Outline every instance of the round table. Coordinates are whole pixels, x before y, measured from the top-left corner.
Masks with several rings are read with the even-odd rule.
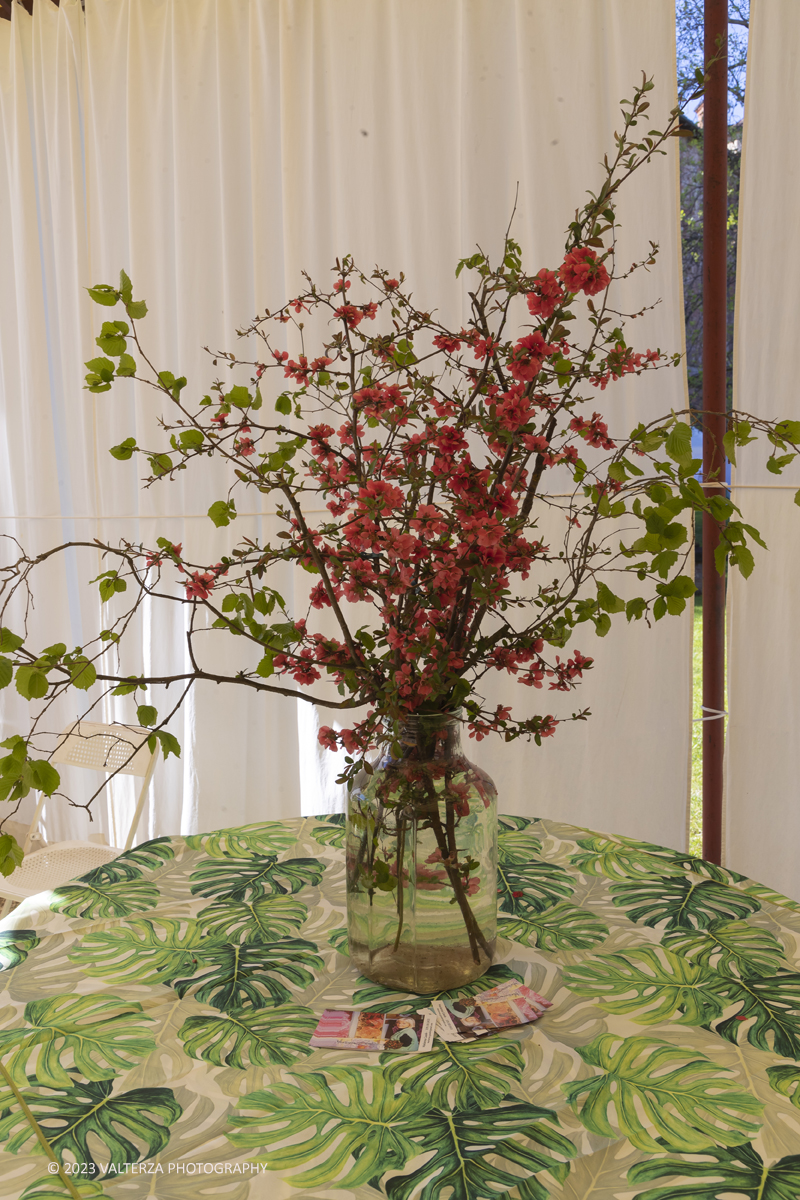
[[[71,884],[27,901],[0,924],[0,1131],[2,1195],[40,1200],[65,1194],[17,1097],[65,1163],[100,1165],[80,1195],[167,1200],[389,1197],[393,1200],[586,1200],[797,1199],[800,1195],[800,905],[725,869],[665,848],[544,820],[501,817],[499,954],[496,965],[473,990],[518,977],[554,1002],[539,1022],[470,1044],[437,1044],[428,1055],[312,1050],[307,1042],[325,1007],[365,1007],[402,1012],[430,1001],[388,992],[357,976],[345,954],[343,817],[328,815],[148,842]]]

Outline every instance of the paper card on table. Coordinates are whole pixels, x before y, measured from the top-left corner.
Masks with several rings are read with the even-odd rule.
[[[527,1022],[532,1022],[538,1020],[543,1011],[537,1008],[525,998],[518,995],[509,998],[517,1009],[524,1017]]]
[[[373,1041],[382,1041],[385,1022],[385,1014],[361,1012],[356,1014],[356,1022],[352,1035],[356,1040]]]
[[[473,1040],[489,1032],[485,1025],[478,1007],[472,1002],[472,998],[454,1000],[433,1000],[433,1006],[437,1020],[437,1033],[443,1041],[460,1041]]]
[[[518,1004],[522,1003],[534,1010],[540,1015],[552,1006],[553,1003],[518,981],[512,980],[493,988],[477,994],[474,998],[478,1003],[503,999],[510,999]]]
[[[512,1027],[520,1024],[521,1009],[509,1001],[498,1000],[493,1002],[484,1002],[480,1007],[484,1020],[498,1028]]]
[[[431,1009],[415,1014],[403,1015],[365,1012],[361,1010],[324,1010],[309,1044],[318,1048],[351,1049],[378,1052],[385,1050],[397,1050],[409,1053],[431,1050],[436,1026],[436,1018]]]
[[[549,1002],[524,985],[512,982],[469,997],[442,1000],[437,998],[433,1003],[437,1018],[437,1034],[443,1041],[470,1041],[501,1029],[515,1027],[536,1021],[551,1006]]]
[[[422,1013],[403,1016],[388,1016],[384,1033],[385,1050],[402,1050],[410,1053],[431,1050],[436,1026],[436,1018],[432,1010],[427,1010]]]
[[[436,1018],[436,1036],[441,1040],[445,1042],[458,1042],[463,1040],[454,1023],[443,1002],[437,1000],[433,1002],[433,1008]]]
[[[314,1032],[314,1038],[320,1040],[334,1040],[349,1037],[354,1015],[353,1010],[325,1010],[322,1015]]]

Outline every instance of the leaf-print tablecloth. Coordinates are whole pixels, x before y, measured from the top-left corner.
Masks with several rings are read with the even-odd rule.
[[[120,1200],[261,1200],[389,1197],[393,1200],[585,1200],[798,1200],[800,1184],[800,906],[737,874],[665,848],[548,821],[501,817],[499,960],[477,988],[517,976],[555,1002],[539,1023],[471,1045],[437,1045],[427,1056],[311,1050],[307,1042],[322,1008],[353,1005],[407,1012],[429,1000],[384,991],[355,974],[346,955],[342,816],[269,823],[147,843],[75,882],[26,902],[0,925],[0,1061],[39,1127],[64,1164],[87,1164],[94,1178],[72,1176],[82,1195]],[[65,1193],[9,1083],[0,1081],[0,1195],[51,1200]]]

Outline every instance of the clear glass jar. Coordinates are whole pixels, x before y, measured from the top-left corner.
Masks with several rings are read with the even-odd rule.
[[[370,773],[364,770],[353,780],[348,797],[346,857],[349,950],[355,966],[367,977],[389,988],[418,993],[436,992],[461,986],[481,976],[492,963],[495,950],[497,899],[497,793],[491,778],[465,758],[460,745],[460,718],[452,714],[420,714],[407,720],[392,754],[390,745],[377,755]]]

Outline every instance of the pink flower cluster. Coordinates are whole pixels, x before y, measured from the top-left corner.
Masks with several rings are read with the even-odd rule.
[[[660,353],[649,349],[643,353],[636,353],[629,347],[620,343],[607,355],[604,365],[605,369],[591,377],[590,382],[604,391],[610,380],[616,381],[626,374],[635,373],[650,364],[657,362],[662,357]]]
[[[531,334],[521,338],[517,341],[510,355],[508,369],[512,376],[519,381],[528,382],[533,380],[538,374],[546,357],[556,355],[559,351],[559,346],[546,343],[540,332],[536,330]]]
[[[558,280],[556,274],[546,269],[542,268],[535,277],[535,283],[532,291],[528,293],[526,298],[528,309],[532,316],[538,316],[545,320],[549,319],[555,310],[565,298],[565,293]]]
[[[335,315],[341,318],[345,323],[348,329],[355,329],[365,317],[371,320],[375,318],[377,311],[377,306],[374,301],[365,305],[357,306],[349,303],[341,306],[335,309]]]
[[[590,297],[607,288],[611,280],[605,265],[598,260],[596,252],[589,247],[576,247],[567,254],[557,274],[544,268],[534,276],[533,287],[526,297],[528,309],[532,316],[548,321],[555,311],[565,300],[568,292],[573,295],[582,292]]]
[[[610,277],[604,264],[598,260],[596,252],[588,247],[577,247],[567,254],[559,271],[559,276],[569,293],[575,294],[582,292],[590,297],[606,289],[610,283]]]
[[[239,435],[234,443],[234,447],[237,453],[244,457],[248,457],[254,453],[255,447],[253,440],[245,435],[251,433],[251,426],[244,424],[239,427]]]
[[[408,420],[407,398],[397,384],[364,387],[353,393],[353,403],[365,417],[378,419],[387,417],[391,414],[395,424],[405,424]]]
[[[575,415],[570,422],[570,429],[580,434],[591,446],[608,450],[614,449],[616,444],[608,435],[608,425],[603,421],[600,413],[594,412],[590,421]]]
[[[290,501],[280,551],[270,550],[271,560],[297,563],[314,573],[307,618],[323,612],[337,633],[327,637],[298,620],[283,630],[271,659],[274,670],[304,688],[323,679],[372,706],[371,716],[346,729],[320,728],[319,744],[358,757],[373,739],[380,711],[400,718],[463,697],[463,680],[480,679],[486,667],[507,672],[527,688],[565,691],[575,687],[593,661],[576,650],[568,659],[545,654],[545,642],[532,631],[545,628],[549,598],[542,603],[541,620],[517,636],[509,620],[505,634],[489,637],[480,623],[523,606],[514,584],[561,553],[542,543],[528,514],[542,472],[559,464],[575,469],[581,443],[609,452],[617,448],[601,412],[586,417],[575,411],[581,380],[604,389],[609,381],[656,364],[660,351],[636,352],[600,332],[597,359],[569,345],[558,311],[580,293],[590,298],[610,286],[609,270],[592,247],[574,246],[556,272],[543,268],[525,284],[527,310],[538,326],[508,338],[490,306],[474,313],[470,327],[451,332],[412,308],[397,279],[372,274],[377,302],[350,295],[352,280],[370,283],[345,259],[327,296],[310,289],[271,318],[282,322],[324,304],[334,330],[317,358],[268,347],[271,367],[299,386],[292,401],[293,412],[314,414],[289,470],[274,477],[267,454],[254,459],[259,438],[276,427],[234,423],[231,432],[239,477],[264,491],[278,487]],[[497,710],[470,708],[469,736],[480,740],[493,731],[527,732],[539,739],[552,736],[559,722],[551,715],[512,721],[510,707],[498,705]],[[221,564],[192,573],[184,584],[188,600],[207,601],[225,570]],[[342,610],[346,603],[370,607],[356,634]],[[387,332],[367,333],[381,305],[392,313]],[[590,475],[592,497],[621,486]],[[210,419],[222,430],[231,413],[220,412]],[[456,813],[468,813],[469,797],[456,798]],[[508,282],[498,275],[495,290],[501,295]],[[579,527],[576,514],[565,517]]]
[[[469,723],[469,736],[477,741],[481,741],[492,732],[496,732],[503,728],[503,722],[509,719],[511,709],[506,709],[507,717],[499,717],[496,712],[491,720],[485,721],[478,718]],[[560,722],[550,714],[543,717],[536,717],[524,723],[535,736],[542,738],[553,736],[559,723]]]
[[[321,356],[314,359],[309,365],[306,355],[300,355],[297,361],[287,360],[284,370],[285,377],[292,378],[300,384],[304,384],[308,382],[311,373],[323,370],[334,360],[327,356]],[[281,355],[281,360],[289,358],[284,351]]]
[[[229,569],[220,562],[203,572],[196,571],[191,573],[190,577],[184,585],[187,599],[206,600],[210,595],[219,577],[227,574]]]

